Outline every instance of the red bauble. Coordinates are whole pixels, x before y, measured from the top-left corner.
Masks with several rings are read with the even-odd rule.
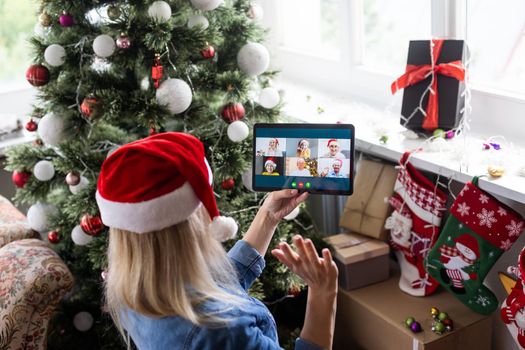
[[[37,65],[31,65],[26,72],[26,78],[31,85],[36,86],[42,86],[48,83],[50,79],[50,72],[45,66],[36,64]]]
[[[221,185],[222,189],[226,190],[228,191],[233,189],[235,185],[233,178],[228,178],[224,180]]]
[[[91,97],[86,97],[81,104],[80,109],[83,115],[87,118],[92,118],[96,117],[100,108],[100,103],[97,98]]]
[[[296,297],[300,295],[301,293],[301,288],[298,286],[292,286],[289,291],[288,294],[291,296]]]
[[[31,175],[32,174],[28,172],[24,172],[14,171],[12,174],[12,180],[16,187],[21,188],[23,188],[27,182],[27,181]]]
[[[60,238],[58,232],[59,231],[50,231],[48,234],[48,239],[50,243],[56,244],[60,242]]]
[[[245,110],[242,104],[238,103],[230,103],[223,108],[222,112],[222,116],[225,121],[229,123],[239,120],[243,118],[245,114]]]
[[[215,55],[215,50],[213,46],[209,46],[200,52],[203,58],[208,59],[213,58]]]
[[[88,215],[90,214],[86,214],[81,218],[80,225],[81,227],[84,232],[93,236],[96,236],[103,230],[104,226],[101,219],[98,215],[94,216]]]
[[[38,126],[38,124],[32,119],[31,119],[26,123],[25,127],[27,131],[33,132],[37,130]]]

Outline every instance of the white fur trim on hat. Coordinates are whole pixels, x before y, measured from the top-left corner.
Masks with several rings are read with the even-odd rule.
[[[238,226],[234,219],[230,217],[220,216],[216,216],[212,221],[209,228],[211,234],[217,239],[221,242],[231,239],[235,237],[238,229]]]
[[[186,220],[201,204],[188,181],[174,191],[164,195],[147,201],[135,203],[126,203],[116,202],[103,198],[97,190],[96,195],[96,199],[100,210],[102,222],[107,226],[137,233],[143,233],[155,231],[171,226]]]

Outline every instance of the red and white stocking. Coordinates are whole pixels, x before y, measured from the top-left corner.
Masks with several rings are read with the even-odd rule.
[[[509,295],[504,301],[501,308],[501,317],[518,346],[525,349],[525,298],[523,277],[525,276],[525,249],[523,249],[520,254],[518,260],[518,268],[513,269],[518,278],[517,282]]]
[[[396,254],[401,270],[401,275],[399,286],[402,291],[415,296],[424,296],[432,294],[439,285],[427,272],[424,265],[424,259],[439,236],[439,229],[446,202],[446,195],[411,164],[407,160],[410,153],[405,153],[400,161],[400,168],[394,189],[394,195],[388,200],[394,209],[391,216],[386,220],[385,227],[391,231],[390,243]]]

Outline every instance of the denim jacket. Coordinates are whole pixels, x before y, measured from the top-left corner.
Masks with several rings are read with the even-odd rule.
[[[213,305],[207,307],[220,312],[221,317],[227,317],[229,322],[224,328],[210,328],[198,326],[183,318],[177,316],[161,318],[150,318],[129,309],[124,311],[122,320],[127,331],[139,350],[163,350],[167,349],[200,350],[261,350],[265,349],[272,350],[281,349],[278,341],[275,321],[268,309],[262,302],[248,295],[246,291],[257,277],[261,274],[265,264],[263,257],[243,240],[239,240],[228,253],[237,270],[240,284],[245,292],[241,296],[248,301],[248,307],[233,307],[213,302]],[[295,344],[295,350],[321,350],[321,348],[299,337]]]

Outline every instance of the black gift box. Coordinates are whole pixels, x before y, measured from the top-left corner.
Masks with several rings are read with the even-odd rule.
[[[464,105],[465,99],[462,95],[465,88],[464,82],[441,74],[436,74],[437,79],[438,103],[439,109],[438,128],[448,130],[458,126],[461,116],[461,110]],[[427,78],[413,85],[406,87],[404,91],[401,114],[407,119],[419,107],[421,97],[424,92],[431,82],[431,75]],[[407,65],[427,65],[431,64],[430,40],[418,40],[416,41],[410,41],[408,56]],[[459,60],[464,63],[465,51],[464,40],[444,40],[441,52],[435,64],[448,63]],[[425,116],[419,109],[408,121],[401,119],[401,124],[411,130],[428,132],[432,130],[425,130],[421,127]],[[422,106],[423,110],[427,111],[428,99],[428,92],[423,100]]]

